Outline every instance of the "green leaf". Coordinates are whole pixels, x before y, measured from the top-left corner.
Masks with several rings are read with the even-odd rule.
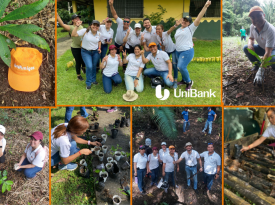
[[[0,57],[7,66],[10,66],[11,62],[11,58],[10,51],[8,47],[8,45],[4,36],[0,34]]]
[[[7,178],[7,176],[5,176],[1,179],[4,180],[8,179]]]
[[[28,5],[25,5],[11,12],[2,19],[1,18],[0,23],[5,21],[14,20],[22,19],[30,17],[38,13],[39,12],[48,4],[49,0],[40,0],[38,1]]]
[[[7,170],[4,170],[3,172],[3,176],[7,176],[8,173]]]
[[[1,25],[0,30],[5,31],[7,31],[12,34],[20,38],[21,39],[33,44],[43,49],[46,49],[49,53],[50,51],[50,50],[49,46],[45,40],[46,39],[44,39],[37,35],[31,33],[33,32],[41,30],[42,29],[34,25],[25,24],[21,25],[10,24],[8,25],[2,26]]]
[[[4,182],[2,181],[4,180],[0,179],[0,185]]]
[[[262,62],[261,58],[252,50],[247,48],[247,50],[261,62]]]
[[[13,183],[13,181],[9,180],[5,182],[6,184],[11,186]]]
[[[6,186],[7,187],[6,183],[3,183],[2,188],[2,192],[3,194],[6,190]]]
[[[6,187],[8,191],[11,191],[11,186],[7,185],[7,187]]]
[[[3,35],[3,37],[4,37],[6,42],[10,48],[12,48],[16,49],[16,45],[15,44],[12,40],[7,37]],[[1,35],[1,34],[0,33],[0,35]]]
[[[1,18],[5,10],[5,9],[8,5],[11,0],[0,0],[0,18]]]
[[[97,169],[96,171],[95,169],[95,173],[99,173],[101,171]]]

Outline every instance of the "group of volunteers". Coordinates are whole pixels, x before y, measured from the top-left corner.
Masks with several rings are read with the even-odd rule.
[[[146,193],[145,189],[144,178],[147,174],[151,176],[151,186],[157,186],[159,182],[159,173],[164,177],[163,182],[169,183],[170,177],[173,188],[179,188],[175,181],[175,172],[180,172],[179,163],[185,158],[185,168],[187,180],[187,186],[183,186],[186,188],[191,188],[191,178],[193,178],[194,187],[194,191],[198,194],[197,185],[197,169],[201,172],[204,171],[204,179],[203,183],[205,184],[208,196],[212,186],[214,178],[216,179],[219,178],[221,162],[221,157],[214,151],[214,147],[213,143],[208,143],[207,147],[207,151],[200,154],[197,151],[193,150],[192,144],[188,141],[185,145],[186,151],[182,153],[179,158],[177,152],[175,152],[175,146],[171,145],[167,149],[166,142],[162,142],[160,151],[157,147],[150,148],[151,144],[151,141],[148,137],[145,141],[145,146],[143,145],[139,146],[139,153],[134,155],[134,176],[137,177],[138,183],[138,187],[142,195]],[[202,162],[201,158],[204,158],[204,166],[202,166]],[[199,163],[199,168],[198,165],[198,161]]]
[[[72,39],[71,50],[76,62],[76,66],[77,78],[82,81],[83,79],[80,73],[81,67],[86,76],[86,89],[91,89],[91,85],[97,85],[96,77],[99,61],[101,61],[100,66],[102,73],[103,88],[106,93],[110,93],[114,87],[122,82],[122,75],[118,70],[119,65],[123,67],[125,84],[127,90],[142,92],[144,88],[144,79],[143,75],[152,79],[161,77],[166,85],[175,89],[180,85],[186,84],[187,91],[192,88],[193,82],[190,77],[187,67],[194,55],[193,43],[192,37],[207,9],[211,5],[211,1],[208,0],[193,23],[191,16],[186,16],[177,21],[168,31],[164,31],[163,25],[152,26],[149,18],[143,19],[143,26],[146,28],[141,32],[141,24],[136,23],[133,30],[130,26],[131,21],[130,17],[119,18],[113,6],[114,0],[109,0],[110,11],[117,23],[117,30],[113,46],[114,30],[111,28],[113,21],[108,17],[101,22],[93,20],[87,29],[82,26],[81,16],[77,15],[72,15],[72,25],[65,25],[59,16],[56,17],[60,25],[71,34]],[[171,37],[171,32],[179,26],[182,26],[176,30],[174,43]],[[154,64],[154,68],[146,68],[146,64],[150,61]],[[178,73],[178,69],[182,76],[182,80],[177,83]],[[171,61],[169,56],[173,56]],[[119,56],[122,52],[122,58]]]
[[[43,134],[39,131],[35,132],[28,137],[30,137],[30,141],[27,145],[24,152],[19,161],[19,162],[14,165],[14,169],[19,172],[23,171],[24,175],[25,175],[27,180],[34,178],[38,172],[40,172],[48,161],[49,149],[45,146],[44,146],[42,141],[43,139]],[[5,158],[7,154],[6,150],[7,144],[7,142],[4,136],[6,132],[6,128],[2,125],[0,125],[0,163],[5,163],[6,159]]]

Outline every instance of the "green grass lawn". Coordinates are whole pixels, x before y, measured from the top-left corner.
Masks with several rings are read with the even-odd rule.
[[[60,31],[64,29],[62,27],[58,27],[57,30],[57,39],[65,37],[69,37],[69,33],[67,32],[62,32]],[[88,26],[88,24],[83,24],[84,28],[87,28]]]
[[[123,100],[122,95],[126,93],[126,89],[124,79],[121,84],[116,87],[113,87],[113,91],[109,94],[106,94],[103,89],[102,80],[102,74],[97,73],[97,79],[98,85],[94,86],[89,90],[86,90],[86,86],[85,81],[78,81],[76,77],[76,72],[74,67],[69,68],[66,72],[66,66],[67,62],[72,61],[73,57],[70,50],[67,50],[63,55],[58,58],[57,65],[57,105],[137,105],[220,105],[221,101],[221,73],[220,62],[213,62],[203,63],[191,62],[188,66],[190,77],[194,82],[193,89],[200,91],[208,91],[210,90],[215,91],[215,97],[210,98],[204,97],[201,98],[189,97],[178,98],[174,97],[174,89],[167,88],[170,92],[170,97],[164,101],[159,100],[155,95],[155,89],[151,89],[149,77],[145,78],[144,86],[144,90],[142,93],[138,93],[139,96],[137,100],[133,102],[127,102]],[[195,57],[216,57],[220,56],[220,41],[202,41],[198,40],[194,42]],[[180,89],[185,92],[185,86],[178,86],[177,93],[178,93]],[[122,71],[122,67],[118,68],[123,80],[124,76]],[[179,72],[178,82],[182,79],[180,72]],[[154,67],[150,63],[147,67]],[[82,74],[82,78],[86,79],[86,76]]]

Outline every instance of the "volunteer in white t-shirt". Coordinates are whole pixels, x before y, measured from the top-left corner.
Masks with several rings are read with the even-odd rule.
[[[198,194],[197,187],[197,161],[199,161],[200,167],[199,171],[201,172],[203,171],[202,164],[200,156],[198,152],[192,149],[192,144],[189,142],[187,142],[185,146],[186,151],[182,153],[179,159],[174,163],[180,163],[184,158],[185,160],[185,168],[187,179],[187,186],[190,187],[191,183],[190,177],[192,177],[194,181],[194,189],[197,194]]]
[[[92,153],[89,149],[81,149],[77,148],[77,143],[82,144],[94,145],[101,146],[101,143],[97,142],[93,142],[87,141],[78,137],[84,133],[88,129],[89,125],[87,119],[81,116],[77,115],[72,118],[68,123],[63,123],[57,126],[51,130],[51,166],[54,166],[58,164],[58,169],[63,170],[67,170],[72,171],[76,169],[78,165],[74,163],[69,163],[83,154],[88,155]]]
[[[112,82],[114,82],[115,86],[121,83],[122,81],[122,79],[118,71],[118,67],[121,66],[122,66],[122,61],[120,55],[116,54],[117,48],[115,45],[111,45],[109,48],[109,54],[105,57],[100,65],[100,69],[103,69],[103,73],[102,77],[103,81],[103,86],[105,93],[111,93],[112,89]]]
[[[189,64],[194,56],[194,51],[192,37],[195,31],[199,25],[201,19],[204,15],[207,9],[211,4],[211,1],[208,0],[199,14],[195,20],[193,24],[192,22],[192,18],[189,16],[185,16],[181,24],[181,28],[177,29],[176,33],[175,34],[176,47],[176,51],[178,62],[177,66],[179,69],[182,75],[182,81],[178,82],[178,85],[181,85],[186,84],[186,91],[190,90],[192,88],[193,82],[190,78],[189,73],[187,69],[188,64]]]
[[[170,146],[169,147],[169,154],[164,157],[163,161],[162,174],[164,178],[164,181],[168,183],[170,176],[171,178],[172,184],[174,188],[175,188],[179,187],[175,184],[174,171],[174,161],[177,161],[178,159],[178,155],[175,151],[175,147],[172,145]],[[177,170],[175,171],[179,172],[179,164],[176,164],[177,168]]]
[[[159,162],[161,162],[160,157],[160,155],[158,153],[158,149],[157,147],[153,147],[152,149],[153,151],[154,152],[148,155],[148,160],[147,173],[148,175],[150,172],[151,177],[151,186],[155,184],[156,185],[157,185],[159,174]]]
[[[158,24],[156,27],[157,39],[163,51],[165,51],[168,55],[169,57],[171,54],[172,58],[172,65],[174,73],[174,81],[173,88],[176,89],[177,87],[177,83],[178,73],[177,64],[176,47],[171,37],[171,34],[174,29],[181,23],[182,19],[178,20],[180,21],[176,21],[176,25],[171,27],[168,31],[164,32],[164,28],[162,24]]]
[[[5,149],[6,145],[6,139],[4,137],[6,129],[3,125],[0,125],[0,163],[4,163],[5,161],[5,157],[6,153]]]
[[[134,176],[137,177],[138,177],[138,187],[140,191],[141,194],[146,194],[146,192],[144,190],[144,184],[143,180],[146,174],[147,166],[147,155],[145,153],[145,146],[143,145],[142,144],[139,148],[139,153],[135,154],[134,157],[134,161],[133,159],[134,165]]]
[[[17,165],[17,171],[24,171],[24,174],[28,180],[29,179],[34,178],[38,172],[42,170],[43,167],[45,162],[45,158],[46,154],[44,149],[43,148],[42,139],[43,141],[43,135],[41,132],[37,131],[28,137],[30,137],[30,143],[27,145],[23,155],[22,156],[18,164]]]
[[[269,125],[261,137],[248,146],[242,146],[244,147],[240,150],[243,152],[253,148],[256,147],[261,144],[269,137],[274,137],[275,139],[275,108],[268,108],[268,110],[266,111],[268,119],[271,124],[272,125]]]
[[[93,20],[89,27],[86,29],[84,28],[78,31],[78,27],[82,24],[82,21],[77,21],[74,29],[72,32],[72,36],[76,37],[78,36],[82,36],[82,40],[81,51],[82,58],[85,63],[86,67],[86,88],[87,90],[91,89],[91,84],[96,85],[98,84],[96,80],[96,68],[99,61],[101,50],[100,32],[98,31],[100,26],[100,22],[96,20]]]
[[[129,54],[126,58],[126,53],[127,52],[123,51],[123,57],[124,55],[123,62],[123,63],[128,65],[127,66],[125,73],[125,80],[126,90],[135,90],[138,92],[142,92],[144,88],[144,82],[143,78],[142,73],[144,66],[143,62],[142,61],[141,50],[141,46],[139,45],[137,45],[133,47],[134,49],[134,53]]]
[[[129,28],[126,35],[123,40],[124,43],[126,43],[125,45],[127,53],[129,54],[134,53],[134,47],[137,45],[141,45],[141,24],[137,23],[136,23],[134,27],[135,29],[134,31]]]
[[[156,43],[153,42],[149,44],[149,48],[151,52],[145,59],[144,52],[144,50],[141,51],[142,56],[142,60],[144,64],[148,63],[151,60],[154,66],[154,68],[149,68],[145,70],[144,71],[144,75],[150,77],[148,78],[161,77],[166,85],[170,87],[173,86],[174,80],[172,74],[172,64],[170,59],[168,55],[165,51],[158,50],[157,47]]]

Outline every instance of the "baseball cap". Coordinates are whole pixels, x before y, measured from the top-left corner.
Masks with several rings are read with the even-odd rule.
[[[110,45],[109,48],[109,50],[115,49],[119,49],[114,45]]]
[[[135,28],[141,28],[141,24],[140,23],[136,23],[134,27]]]
[[[158,148],[157,147],[153,147],[152,150],[158,150]]]
[[[71,20],[73,20],[78,17],[80,18],[82,17],[76,14],[75,14],[71,16]]]
[[[184,16],[183,19],[187,19],[190,24],[192,23],[192,19],[191,16]]]
[[[111,21],[112,22],[113,22],[111,18],[107,17],[105,20],[105,22]]]
[[[166,142],[162,142],[161,145],[166,145]]]
[[[0,125],[0,131],[4,136],[6,129],[3,125]]]
[[[187,142],[185,145],[185,147],[188,146],[192,146],[191,142]]]
[[[12,49],[11,54],[11,64],[8,73],[8,81],[10,86],[14,89],[19,91],[30,92],[36,91],[39,87],[40,85],[40,81],[39,68],[42,62],[42,59],[43,55],[37,49],[33,48],[21,47],[17,47],[16,50]]]
[[[209,110],[212,108],[210,107],[206,108]]]
[[[37,140],[43,140],[43,134],[39,131],[34,132],[32,135],[28,136],[30,137],[33,137]]]
[[[170,144],[169,149],[174,148],[175,150],[175,148],[172,144],[171,146]]]
[[[256,11],[260,11],[264,13],[264,12],[261,7],[257,6],[255,6],[251,8],[249,12],[249,15],[247,16],[250,16],[250,14]]]
[[[155,42],[151,42],[148,47],[155,46],[157,46]]]
[[[98,24],[100,27],[100,22],[96,20],[93,20],[91,24],[90,25],[94,24]]]
[[[139,151],[141,149],[145,149],[145,147],[146,146],[142,145],[140,146],[139,147]]]

